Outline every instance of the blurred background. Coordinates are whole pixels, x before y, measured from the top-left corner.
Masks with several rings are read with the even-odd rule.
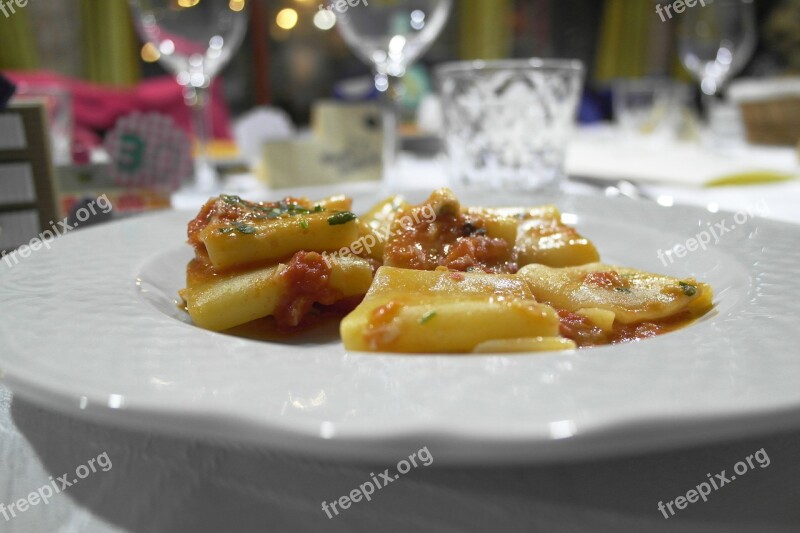
[[[654,13],[654,0],[457,0],[444,32],[409,75],[413,100],[431,90],[430,65],[450,60],[519,57],[566,57],[582,59],[588,68],[589,92],[599,95],[595,109],[586,112],[585,120],[610,118],[609,98],[601,98],[613,79],[663,74],[687,82],[692,79],[678,58],[676,46],[677,18],[663,23]],[[296,124],[308,124],[312,102],[333,95],[338,82],[368,75],[370,69],[349,51],[338,32],[314,19],[319,10],[319,0],[247,0],[251,11],[247,39],[220,79],[228,107],[233,117],[257,105],[271,104],[287,111]],[[0,16],[0,69],[7,71],[47,71],[67,77],[119,87],[132,87],[148,79],[168,75],[157,62],[158,52],[139,41],[125,0],[60,0],[56,2],[30,1],[26,7],[10,18]],[[800,51],[792,41],[800,38],[800,0],[759,0],[755,2],[760,36],[757,50],[741,75],[775,75],[800,70]]]
[[[0,73],[16,87],[14,100],[43,99],[48,122],[38,128],[50,135],[53,169],[18,167],[19,161],[38,161],[37,150],[0,152],[0,226],[0,249],[11,249],[47,226],[48,219],[69,214],[81,203],[108,192],[116,215],[163,207],[194,207],[220,188],[237,193],[310,185],[387,180],[388,169],[405,169],[400,176],[445,176],[445,152],[462,154],[459,168],[450,171],[450,185],[458,172],[490,189],[504,186],[476,167],[488,148],[500,163],[511,161],[514,175],[528,181],[548,158],[550,182],[563,182],[565,176],[601,192],[674,202],[717,201],[731,209],[740,205],[722,203],[723,193],[696,194],[696,188],[714,184],[759,184],[797,180],[800,133],[800,0],[453,0],[368,0],[333,0],[351,14],[331,16],[329,0],[32,0],[0,14]],[[585,66],[584,82],[564,92],[557,77],[550,80],[549,96],[534,88],[536,74],[489,102],[470,100],[469,89],[449,98],[437,98],[436,65],[463,60],[502,60],[531,57],[577,59]],[[196,90],[188,83],[191,53],[175,49],[181,42],[147,37],[145,25],[152,12],[130,8],[159,4],[163,12],[184,17],[181,27],[157,29],[193,33],[192,13],[218,9],[201,41],[207,64],[224,66],[201,70]],[[381,70],[398,66],[369,64],[374,17],[383,23],[383,57],[393,35],[423,42],[419,53],[408,52],[390,90]],[[574,136],[546,117],[557,113],[572,122],[573,97],[559,93],[576,92],[578,125]],[[455,131],[452,123],[474,111],[480,113],[481,126],[471,132]],[[206,186],[192,197],[176,198],[176,191],[190,182]],[[130,135],[136,135],[143,160],[127,161]],[[425,166],[402,166],[398,153],[426,159]],[[232,17],[238,18],[236,31],[221,27]],[[385,114],[387,94],[392,93],[392,116]],[[423,182],[426,187],[448,183],[446,179]],[[794,196],[788,189],[774,195],[780,199]],[[671,186],[670,190],[645,190],[649,186]],[[514,85],[515,73],[500,71]],[[18,214],[31,211],[25,225]],[[361,32],[346,42],[347,31]],[[528,191],[541,184],[530,179]],[[468,83],[480,90],[477,78]]]

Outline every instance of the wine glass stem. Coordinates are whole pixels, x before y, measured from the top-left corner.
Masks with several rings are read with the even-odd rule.
[[[706,121],[711,127],[716,107],[720,104],[721,90],[721,86],[718,85],[714,94],[708,94],[701,90],[701,101],[702,107]]]
[[[383,148],[382,153],[384,182],[391,182],[396,173],[399,150],[399,115],[399,106],[401,78],[395,76],[376,74],[376,86],[381,93],[381,106],[383,130]]]
[[[206,87],[195,87],[187,84],[184,88],[184,98],[187,106],[191,109],[192,125],[196,140],[195,167],[195,184],[200,190],[213,191],[218,185],[218,177],[216,172],[209,160],[209,147],[212,136],[212,116],[210,102],[210,89]]]

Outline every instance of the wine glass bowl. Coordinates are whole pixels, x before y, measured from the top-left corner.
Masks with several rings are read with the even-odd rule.
[[[353,52],[361,59],[374,67],[381,74],[399,77],[403,76],[407,68],[424,54],[436,39],[446,23],[452,4],[452,0],[409,0],[396,2],[387,2],[383,5],[374,3],[368,6],[358,4],[337,16],[338,27],[341,35]]]
[[[427,51],[444,28],[452,8],[452,0],[374,0],[358,2],[339,0],[329,0],[328,7],[336,16],[336,25],[340,34],[353,53],[373,69],[375,89],[382,95],[383,139],[383,178],[386,185],[394,180],[395,163],[398,150],[397,119],[397,101],[400,96],[400,80],[408,68]]]
[[[205,88],[228,62],[243,40],[246,28],[243,11],[232,11],[231,6],[237,5],[226,0],[200,2],[190,7],[180,7],[180,3],[168,0],[132,0],[138,30],[143,39],[153,45],[159,54],[159,61],[178,78],[179,84]]]
[[[757,42],[757,32],[753,0],[711,0],[703,6],[696,6],[682,14],[678,32],[678,49],[681,61],[690,73],[699,81],[703,94],[710,96],[718,94],[731,78],[743,69],[755,50]]]
[[[176,77],[177,82],[184,88],[184,98],[186,105],[192,109],[193,128],[198,146],[195,162],[195,187],[204,191],[213,191],[217,186],[217,174],[208,160],[208,145],[212,135],[212,129],[208,90],[213,80],[227,64],[244,39],[247,27],[246,0],[129,0],[135,24],[140,37],[156,51],[159,62]]]

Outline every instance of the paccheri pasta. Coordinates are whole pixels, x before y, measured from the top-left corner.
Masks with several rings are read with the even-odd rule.
[[[224,195],[209,201],[189,225],[189,241],[196,253],[187,270],[187,288],[181,292],[192,320],[200,327],[221,332],[269,316],[282,330],[297,330],[308,322],[309,316],[326,309],[345,316],[339,328],[346,350],[406,353],[472,353],[553,351],[635,340],[677,329],[710,310],[714,294],[710,287],[693,279],[678,279],[600,263],[596,246],[564,222],[556,206],[499,208],[463,207],[450,189],[440,189],[419,205],[411,205],[398,197],[388,198],[360,217],[353,213],[350,199],[339,195],[316,202],[303,198],[287,198],[279,202],[255,203]]]

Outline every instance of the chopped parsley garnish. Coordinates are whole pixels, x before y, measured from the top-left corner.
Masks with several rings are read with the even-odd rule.
[[[239,223],[234,226],[237,231],[243,234],[252,234],[256,233],[256,228],[252,226],[243,223]]]
[[[628,288],[624,287],[615,287],[615,291],[623,293],[630,294],[631,292],[632,291]]]
[[[312,213],[312,211],[308,209],[302,207],[295,204],[289,204],[287,208],[287,210],[290,215],[299,214],[308,214]]]
[[[333,226],[338,225],[342,225],[350,222],[356,219],[357,217],[354,213],[347,211],[339,212],[328,218],[329,225]]]
[[[689,297],[695,296],[697,293],[697,287],[686,282],[680,281],[679,284],[682,289],[684,294]]]
[[[257,211],[266,215],[266,218],[271,219],[278,218],[281,214],[280,209],[276,207],[259,205],[254,208]]]
[[[233,195],[221,195],[221,197],[226,204],[238,206],[242,205],[243,201],[242,200],[239,196]]]
[[[300,225],[302,229],[306,230],[309,229],[309,223],[307,219],[303,218],[301,218],[299,222]]]
[[[419,324],[423,325],[430,321],[432,319],[437,315],[437,311],[427,311],[419,320]]]
[[[288,203],[285,201],[281,201],[276,204],[266,205],[257,205],[253,207],[253,209],[262,213],[265,214],[268,219],[277,219],[284,215],[293,216],[298,215],[310,214],[316,212],[294,203]]]
[[[325,208],[320,205],[316,205],[314,208],[314,212],[318,213],[326,211],[325,210]]]

